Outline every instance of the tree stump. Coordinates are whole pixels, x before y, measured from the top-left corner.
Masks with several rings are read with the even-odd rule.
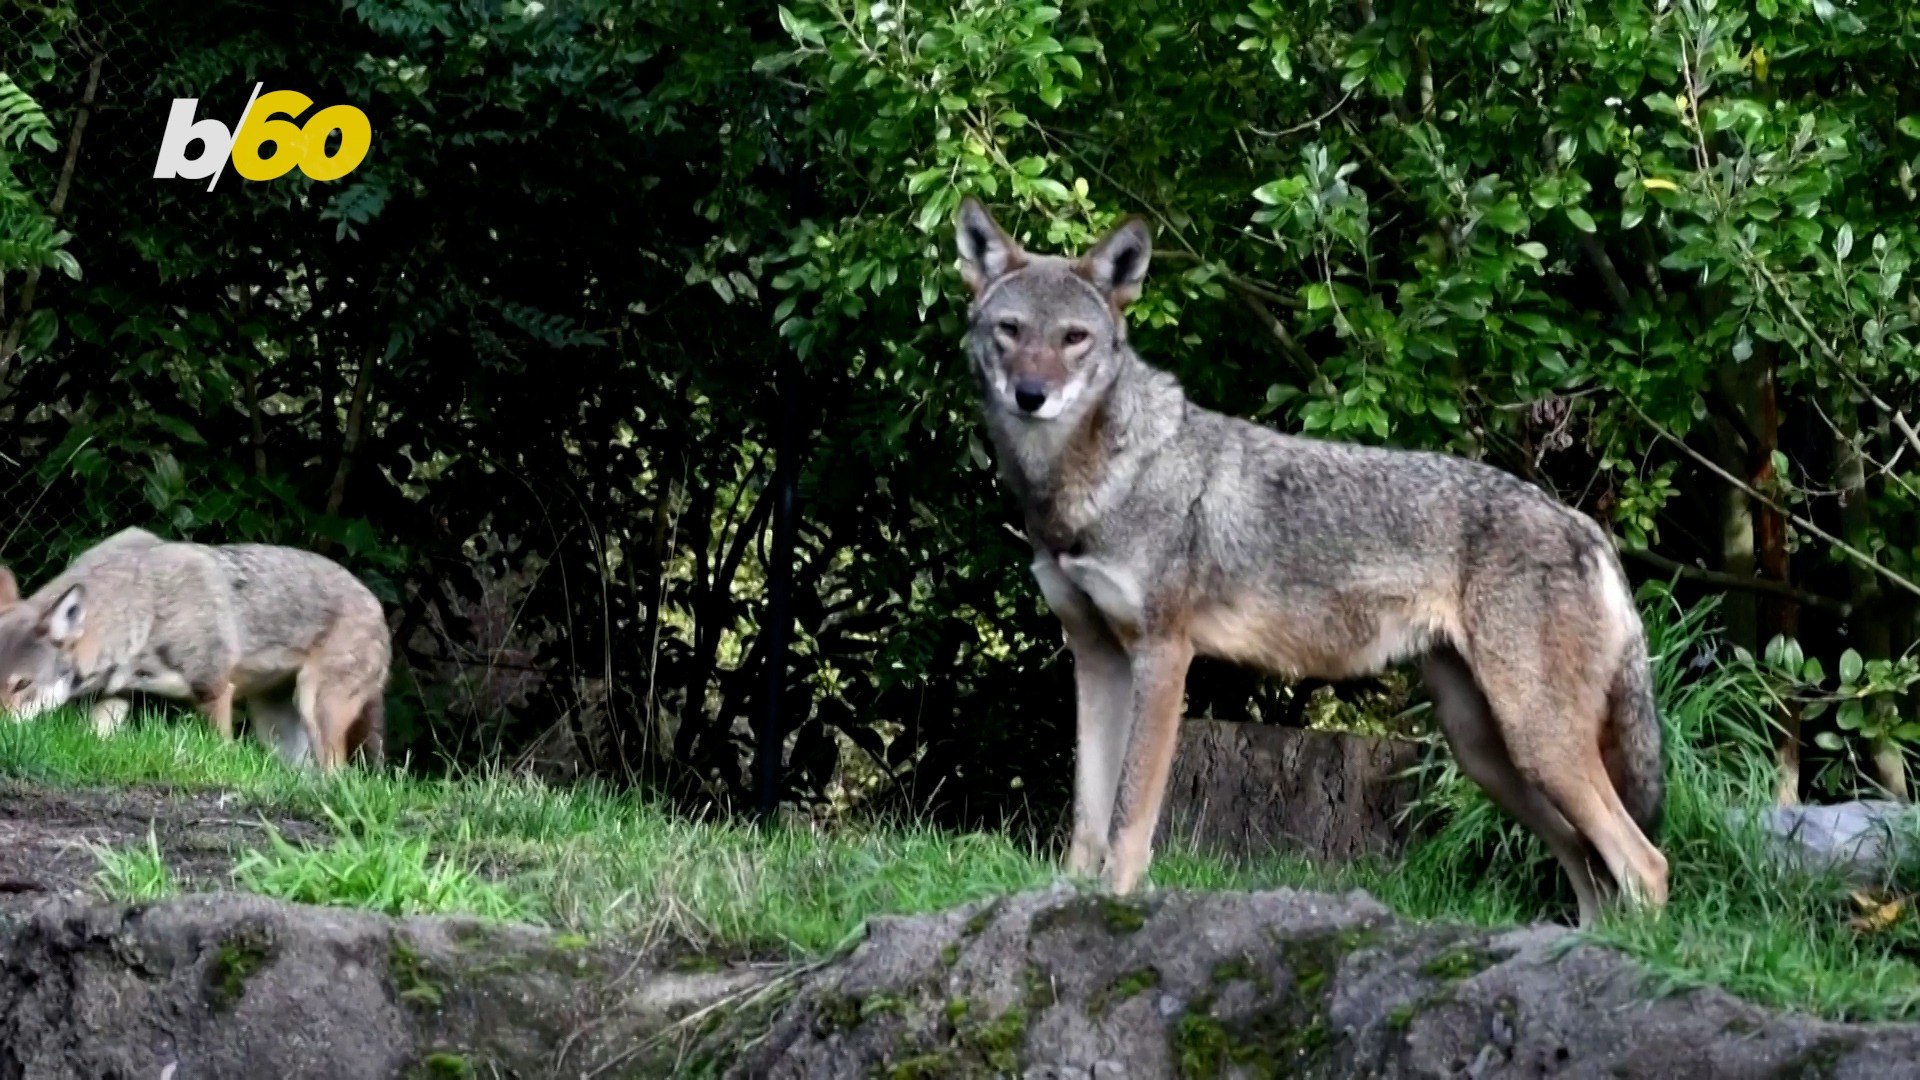
[[[1191,719],[1183,721],[1179,746],[1172,768],[1161,835],[1169,840],[1232,856],[1257,856],[1278,851],[1328,861],[1399,852],[1410,830],[1406,822],[1396,820],[1416,793],[1406,771],[1419,762],[1420,746],[1413,742],[1250,723]]]

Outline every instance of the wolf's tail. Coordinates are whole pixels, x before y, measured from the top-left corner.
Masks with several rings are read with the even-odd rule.
[[[1660,826],[1665,792],[1661,726],[1653,696],[1651,674],[1644,638],[1636,632],[1625,652],[1609,691],[1607,727],[1602,739],[1603,757],[1609,776],[1626,810],[1650,841],[1655,838]]]
[[[357,753],[362,764],[375,769],[383,767],[385,763],[384,740],[384,694],[376,692],[364,705],[350,732],[348,753],[350,757]]]

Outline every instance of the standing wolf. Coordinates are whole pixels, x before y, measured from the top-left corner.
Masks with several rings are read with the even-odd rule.
[[[1246,663],[1286,677],[1347,678],[1371,673],[1396,660],[1420,655],[1440,723],[1464,771],[1545,841],[1573,881],[1583,926],[1598,916],[1606,889],[1589,852],[1596,852],[1612,882],[1656,907],[1666,900],[1668,863],[1647,837],[1657,826],[1664,782],[1644,634],[1621,567],[1601,529],[1531,485],[1487,466],[1437,454],[1377,449],[1293,437],[1194,406],[1173,377],[1146,364],[1127,345],[1123,311],[1138,295],[1149,264],[1150,232],[1139,218],[1124,223],[1079,259],[1027,253],[971,198],[958,211],[960,269],[972,293],[967,345],[1004,482],[1019,500],[1036,556],[1032,570],[1072,652],[1078,697],[1075,822],[1068,867],[1125,894],[1144,876],[1176,740],[1187,670],[1195,653]]]
[[[23,600],[12,573],[0,567],[0,709],[23,721],[81,696],[106,695],[94,708],[95,723],[105,734],[127,711],[120,694],[137,691],[193,702],[230,739],[235,697],[248,703],[257,735],[292,763],[311,757],[323,770],[340,766],[356,747],[375,763],[382,757],[383,701],[390,659],[389,635],[379,601],[349,571],[320,555],[285,547],[251,544],[214,546],[165,541],[141,529],[126,529],[76,557],[64,572]]]

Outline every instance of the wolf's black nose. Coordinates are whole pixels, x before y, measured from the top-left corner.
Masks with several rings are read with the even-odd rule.
[[[1037,411],[1045,402],[1047,395],[1045,383],[1037,379],[1021,379],[1016,382],[1014,388],[1015,402],[1022,411],[1030,413]]]

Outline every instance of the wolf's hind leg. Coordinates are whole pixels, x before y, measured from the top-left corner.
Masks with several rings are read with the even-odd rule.
[[[1594,874],[1594,852],[1553,804],[1516,770],[1485,698],[1464,660],[1450,647],[1440,646],[1423,661],[1423,674],[1441,727],[1463,772],[1489,794],[1493,801],[1543,840],[1570,879],[1578,902],[1579,922],[1590,926],[1599,915],[1604,896],[1603,883]]]
[[[246,700],[250,723],[255,736],[287,765],[297,767],[306,764],[311,751],[305,727],[291,692],[291,687],[256,694]]]
[[[1547,797],[1564,818],[1598,851],[1614,881],[1637,900],[1659,908],[1667,900],[1668,861],[1632,821],[1614,788],[1601,752],[1600,737],[1608,706],[1606,689],[1581,662],[1585,643],[1550,629],[1532,644],[1534,663],[1527,663],[1526,645],[1488,641],[1476,651],[1474,671],[1493,706],[1493,713],[1518,773]],[[1483,660],[1483,655],[1499,655],[1499,662]]]

